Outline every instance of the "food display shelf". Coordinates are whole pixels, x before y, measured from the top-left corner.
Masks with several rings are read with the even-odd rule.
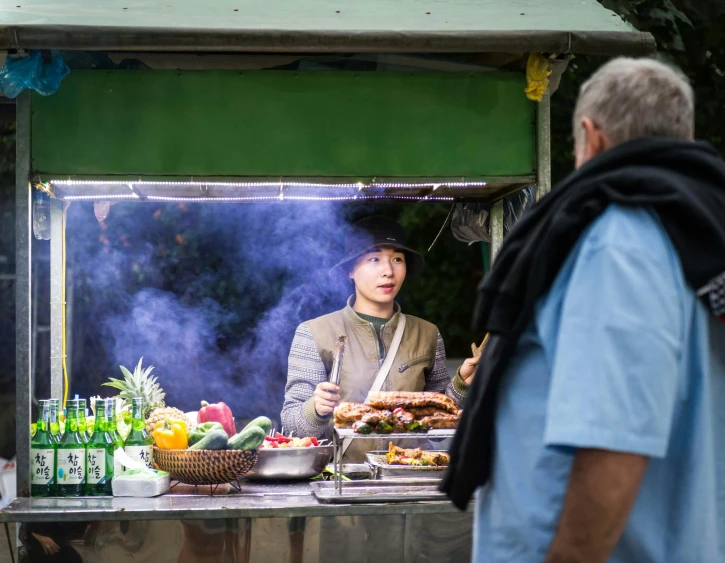
[[[447,438],[452,438],[455,433],[456,429],[434,429],[427,432],[415,432],[383,434],[374,433],[368,434],[356,434],[352,428],[335,428],[333,432],[333,441],[334,451],[333,456],[334,478],[334,493],[340,497],[344,495],[343,487],[350,487],[350,482],[344,483],[342,479],[342,470],[343,444],[345,439],[370,439],[381,438],[394,440],[399,439],[440,440]]]
[[[349,438],[356,439],[374,439],[378,438],[385,439],[434,439],[438,438],[443,439],[453,437],[455,433],[455,429],[434,429],[427,432],[413,432],[381,434],[383,433],[360,434],[356,433],[352,428],[335,428],[335,434],[341,438],[345,439]]]

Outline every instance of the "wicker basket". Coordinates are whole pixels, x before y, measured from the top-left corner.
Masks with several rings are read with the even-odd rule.
[[[212,485],[229,483],[241,478],[253,467],[257,460],[258,451],[222,450],[165,450],[154,447],[154,462],[160,469],[168,472],[172,479],[185,483],[195,485]]]

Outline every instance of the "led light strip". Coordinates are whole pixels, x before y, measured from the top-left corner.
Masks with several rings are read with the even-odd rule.
[[[261,196],[239,197],[209,197],[170,196],[147,196],[146,199],[153,201],[180,202],[205,202],[209,201],[230,202],[274,200],[278,200],[281,198],[277,196]]]
[[[384,199],[394,199],[418,201],[455,201],[453,197],[400,196],[393,196],[379,195],[369,196],[364,195],[360,196],[262,196],[238,197],[206,197],[202,196],[198,197],[188,196],[150,196],[143,198],[151,201],[174,202],[243,202],[266,201],[282,201],[286,200],[297,201],[344,201]]]
[[[121,199],[140,199],[139,195],[133,194],[108,194],[104,195],[98,194],[100,195],[75,195],[63,196],[62,199],[67,201],[82,200],[98,200]]]
[[[130,186],[184,186],[235,187],[244,188],[267,187],[279,188],[284,186],[297,187],[326,188],[357,188],[361,190],[365,188],[375,189],[396,188],[423,188],[430,187],[436,189],[442,186],[449,187],[475,187],[486,186],[488,182],[435,182],[413,183],[384,183],[372,182],[367,184],[362,182],[352,183],[324,183],[283,181],[275,182],[221,182],[211,181],[207,182],[197,181],[153,181],[141,180],[137,181],[91,180],[51,180],[50,184],[62,186],[117,185]]]

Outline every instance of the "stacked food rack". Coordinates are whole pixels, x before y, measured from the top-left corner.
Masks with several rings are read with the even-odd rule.
[[[381,434],[376,436],[358,434],[352,428],[335,428],[333,434],[333,454],[334,484],[319,482],[312,485],[315,494],[319,500],[336,503],[404,502],[435,500],[441,500],[445,496],[437,490],[437,479],[426,478],[383,480],[373,482],[369,481],[343,481],[342,463],[344,440],[367,439],[374,437],[382,437],[391,441],[404,439],[441,440],[454,437],[455,429],[433,429],[425,432]]]

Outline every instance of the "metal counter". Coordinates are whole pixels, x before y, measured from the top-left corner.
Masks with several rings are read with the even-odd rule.
[[[214,495],[169,494],[154,498],[20,498],[0,513],[0,522],[21,522],[21,562],[33,563],[39,547],[29,532],[51,537],[65,550],[64,561],[115,563],[129,562],[168,563],[272,563],[277,561],[300,563],[383,562],[410,563],[434,560],[439,563],[468,561],[471,555],[472,514],[459,512],[450,502],[437,502],[345,505],[318,503],[307,482],[290,484],[267,484],[243,483],[241,493]]]
[[[443,501],[411,503],[371,504],[328,504],[317,502],[308,482],[286,484],[255,484],[243,482],[239,493],[208,495],[168,494],[152,498],[104,497],[58,498],[19,498],[0,513],[0,522],[53,522],[152,520],[183,520],[243,518],[283,518],[307,516],[350,516],[373,515],[455,513],[459,512],[451,503]]]

